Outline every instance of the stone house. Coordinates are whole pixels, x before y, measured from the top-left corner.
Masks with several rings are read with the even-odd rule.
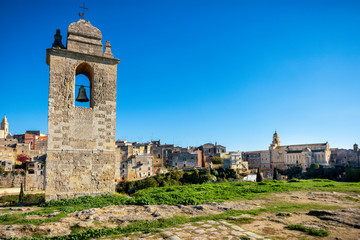
[[[15,138],[17,139],[19,143],[26,143],[30,145],[30,149],[33,150],[41,150],[44,152],[46,152],[47,142],[47,135],[42,133],[39,131],[26,131],[25,134],[15,134],[14,137]]]
[[[251,169],[256,169],[261,167],[261,152],[263,151],[252,151],[248,152],[245,152],[243,153],[243,157],[244,161],[248,162],[248,168]]]
[[[201,150],[197,150],[193,151],[187,149],[183,149],[179,151],[175,151],[172,153],[172,157],[170,161],[170,166],[177,169],[193,168],[202,167],[202,154]]]
[[[26,163],[27,167],[27,170],[24,181],[24,190],[27,191],[34,191],[43,190],[45,189],[44,182],[45,178],[44,177],[44,162],[40,161],[33,161],[33,160]]]
[[[159,140],[155,141],[151,141],[150,146],[151,148],[150,153],[154,158],[154,167],[156,167],[160,168],[164,166],[170,166],[170,161],[172,157],[172,154],[175,148],[173,144],[161,144],[161,141]]]
[[[360,151],[357,144],[353,144],[353,149],[343,149],[333,148],[331,149],[330,164],[333,166],[343,166],[356,167],[360,167]]]
[[[243,162],[242,155],[244,155],[240,152],[229,152],[226,158],[224,158],[224,168],[227,169],[233,169],[237,172],[246,172],[248,169],[248,162],[244,161]]]
[[[209,167],[209,163],[211,163],[211,159],[214,157],[221,157],[223,158],[226,154],[226,147],[217,144],[217,142],[214,143],[216,144],[209,143],[202,145],[198,147],[190,147],[191,150],[201,150],[202,152],[202,167]]]
[[[151,154],[143,153],[144,154],[139,154],[133,155],[126,159],[121,162],[120,163],[120,178],[127,181],[136,180],[152,176],[154,175],[153,157]]]

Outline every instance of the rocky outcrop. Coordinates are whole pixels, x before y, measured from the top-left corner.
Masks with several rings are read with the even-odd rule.
[[[308,215],[315,216],[322,220],[329,221],[331,221],[335,223],[342,224],[356,228],[360,228],[360,209],[350,208],[352,209],[332,210],[313,210],[308,213]]]

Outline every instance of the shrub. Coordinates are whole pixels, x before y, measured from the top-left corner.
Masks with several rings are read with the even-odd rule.
[[[360,169],[350,168],[346,168],[345,173],[345,181],[350,182],[359,182],[360,180]]]
[[[320,167],[318,163],[312,163],[310,166],[311,169],[319,169],[319,167]]]
[[[223,158],[219,157],[213,157],[211,161],[212,161],[213,164],[223,164],[224,162]]]
[[[288,182],[301,182],[299,179],[295,178],[288,180]]]

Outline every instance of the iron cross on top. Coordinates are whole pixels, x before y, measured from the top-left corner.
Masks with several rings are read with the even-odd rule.
[[[85,7],[85,3],[84,2],[83,6],[81,6],[79,7],[83,9],[83,13],[79,13],[80,18],[84,19],[85,11],[87,9],[89,9]]]

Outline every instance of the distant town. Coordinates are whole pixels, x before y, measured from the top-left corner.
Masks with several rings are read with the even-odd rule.
[[[280,135],[275,131],[272,141],[266,150],[244,152],[238,151],[227,151],[225,146],[216,143],[206,143],[200,146],[195,146],[186,148],[164,143],[159,140],[143,143],[118,140],[114,143],[116,147],[116,177],[115,182],[139,180],[154,175],[166,173],[172,170],[186,170],[208,168],[219,168],[232,169],[243,176],[253,175],[257,170],[261,171],[265,178],[272,178],[273,169],[284,170],[296,167],[305,171],[314,163],[324,168],[339,167],[360,167],[359,158],[360,152],[356,143],[351,149],[330,148],[329,142],[319,143],[307,143],[295,145],[280,145]],[[48,140],[47,135],[39,131],[29,130],[22,134],[10,134],[9,129],[9,123],[5,115],[1,121],[0,138],[0,187],[18,187],[24,182],[25,191],[44,190],[44,183]]]

